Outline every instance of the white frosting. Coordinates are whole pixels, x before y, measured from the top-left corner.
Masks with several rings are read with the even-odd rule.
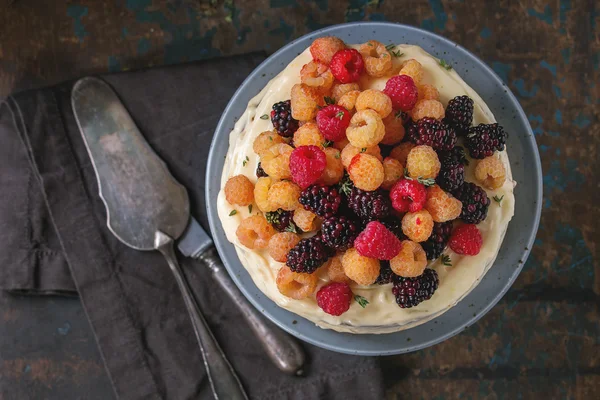
[[[507,179],[503,187],[493,191],[487,190],[488,197],[505,196],[500,204],[492,200],[489,209],[487,219],[478,225],[483,237],[483,245],[479,254],[475,256],[461,256],[448,249],[444,252],[451,257],[453,267],[443,266],[439,260],[428,265],[437,271],[440,281],[439,287],[431,299],[409,309],[398,308],[391,290],[391,285],[353,286],[353,292],[366,298],[369,302],[365,309],[353,301],[349,310],[339,317],[327,314],[318,307],[314,297],[302,300],[290,299],[279,292],[275,283],[278,270],[284,265],[275,261],[264,251],[249,250],[240,244],[235,233],[242,219],[249,215],[249,208],[232,206],[226,201],[222,189],[218,195],[218,213],[228,240],[234,244],[240,260],[259,289],[280,306],[314,322],[320,327],[354,333],[386,333],[406,329],[423,323],[447,311],[471,291],[479,282],[495,260],[508,224],[514,213],[514,185],[507,155],[505,151],[497,154],[507,170]],[[308,48],[289,64],[281,73],[271,80],[261,92],[249,102],[247,109],[240,118],[230,136],[230,147],[225,160],[221,183],[221,189],[229,177],[242,173],[255,182],[255,171],[259,159],[252,149],[253,141],[261,132],[272,129],[270,118],[264,120],[259,117],[270,113],[271,106],[276,102],[289,99],[291,87],[300,81],[300,68],[312,59]],[[449,100],[459,95],[467,95],[475,101],[473,124],[496,122],[494,116],[478,94],[464,82],[454,70],[447,70],[439,65],[439,61],[417,46],[400,45],[395,48],[405,54],[400,58],[394,58],[394,63],[399,64],[404,60],[414,58],[421,63],[425,71],[423,81],[433,85],[439,90],[441,102],[446,105]],[[387,78],[365,80],[361,85],[362,89],[368,87],[383,90]],[[475,161],[465,168],[467,182],[476,182],[473,175]],[[320,273],[320,285],[326,283],[326,274]],[[253,214],[259,213],[258,208],[254,205]],[[230,216],[232,209],[237,209],[237,214]]]

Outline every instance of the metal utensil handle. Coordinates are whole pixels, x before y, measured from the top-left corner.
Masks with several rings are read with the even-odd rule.
[[[159,231],[156,235],[155,246],[165,257],[175,277],[191,319],[194,331],[200,347],[209,380],[215,399],[220,400],[248,400],[241,383],[210,330],[193,296],[188,283],[175,256],[172,238]]]
[[[305,358],[303,350],[297,342],[289,335],[266,320],[246,299],[233,282],[226,271],[218,254],[215,248],[211,247],[200,255],[199,260],[203,261],[211,270],[215,279],[237,306],[260,342],[271,359],[280,370],[295,375],[302,375]]]

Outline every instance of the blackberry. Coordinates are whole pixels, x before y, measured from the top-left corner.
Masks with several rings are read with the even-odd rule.
[[[469,161],[466,156],[464,148],[460,146],[455,146],[452,150],[448,151],[440,152],[439,154],[439,158],[442,163],[445,161],[447,162],[452,161],[463,164],[463,165],[467,166],[469,165]]]
[[[312,185],[302,191],[299,198],[299,202],[308,210],[323,218],[329,218],[336,214],[340,205],[342,198],[336,187],[316,184],[317,185]]]
[[[293,221],[293,211],[286,211],[282,209],[279,209],[273,212],[267,212],[265,216],[267,220],[277,231],[282,232],[286,231],[296,233],[301,231],[299,229]]]
[[[256,175],[258,178],[263,177],[268,177],[268,175],[264,170],[261,165],[261,161],[260,163],[259,161],[256,170]]]
[[[341,251],[346,250],[353,246],[354,241],[360,232],[361,228],[360,223],[344,216],[334,216],[325,220],[322,225],[322,237],[325,243],[330,247],[336,250]]]
[[[468,150],[470,155],[472,158],[481,159],[493,155],[495,150],[501,151],[504,150],[506,142],[507,134],[502,127],[496,123],[492,124],[480,124],[476,127],[469,128],[465,141],[465,146]]]
[[[445,121],[456,129],[457,134],[461,135],[465,134],[471,125],[473,117],[473,107],[474,103],[472,99],[465,95],[461,96],[458,96],[449,101],[445,113]]]
[[[430,236],[426,241],[421,243],[421,245],[425,252],[428,260],[434,260],[440,257],[440,256],[446,247],[451,234],[453,225],[451,221],[440,223],[434,223],[433,230]]]
[[[401,219],[393,217],[391,217],[378,221],[380,222],[389,230],[400,240],[406,240],[407,238],[405,234],[403,233]]]
[[[436,271],[427,267],[423,274],[414,278],[408,278],[397,276],[393,276],[393,285],[392,292],[396,298],[397,304],[402,308],[410,308],[415,306],[426,300],[429,300],[438,288],[439,282],[438,276]]]
[[[464,222],[472,224],[478,224],[486,218],[490,201],[484,189],[473,183],[466,182],[458,188],[453,194],[456,198],[462,202],[462,209],[460,217]]]
[[[392,282],[393,276],[394,275],[391,269],[389,261],[381,260],[380,263],[380,273],[375,282],[375,284],[382,285]]]
[[[441,121],[429,117],[421,119],[409,127],[407,134],[408,140],[418,145],[425,145],[430,146],[437,151],[450,151],[456,144],[457,140],[457,136],[454,128]]]
[[[312,273],[326,262],[332,251],[325,244],[319,234],[309,238],[300,240],[300,242],[289,251],[287,255],[286,265],[294,272],[303,273]]]
[[[436,178],[436,183],[443,189],[447,191],[451,192],[459,188],[463,184],[464,180],[464,166],[462,163],[455,161],[451,159],[447,159],[443,161],[442,159],[440,172]]]
[[[381,190],[371,191],[364,191],[355,187],[353,187],[348,198],[348,204],[350,209],[363,221],[368,221],[385,218],[390,214],[391,208],[391,202],[388,193]]]
[[[280,102],[276,103],[272,106],[272,110],[270,115],[273,126],[280,136],[287,137],[292,137],[295,131],[299,128],[299,122],[292,117],[291,106],[291,100],[287,100]]]

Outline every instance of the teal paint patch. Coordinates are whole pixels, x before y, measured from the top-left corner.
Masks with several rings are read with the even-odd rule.
[[[126,0],[126,7],[131,10],[134,11],[143,11],[144,9],[152,4],[152,0]]]
[[[571,55],[571,48],[564,48],[566,49],[562,49],[561,52],[560,51],[564,63],[567,65],[570,63]]]
[[[122,30],[122,38],[126,38],[129,34],[128,30],[126,30],[128,29],[124,27]]]
[[[591,123],[591,119],[587,116],[581,113],[579,114],[578,114],[573,122],[579,128],[584,128],[588,127]]]
[[[296,6],[298,5],[296,1],[294,0],[270,0],[270,8],[280,8],[292,6]]]
[[[562,98],[562,92],[560,88],[556,85],[553,84],[552,87],[552,91],[553,89],[554,95],[558,98]]]
[[[557,109],[556,111],[555,109],[555,119],[558,124],[562,125],[563,121],[562,117],[562,113],[561,110]]]
[[[386,21],[386,18],[384,14],[382,13],[371,13],[368,18],[371,21]]]
[[[525,83],[523,79],[518,79],[513,81],[513,84],[517,90],[518,93],[521,97],[530,98],[534,97],[537,93],[539,89],[539,87],[537,84],[533,84],[531,90],[527,90],[525,87]]]
[[[549,136],[554,137],[559,137],[560,135],[560,133],[555,131],[549,131],[547,132]]]
[[[57,328],[57,331],[60,335],[65,336],[70,332],[71,328],[71,325],[68,321],[64,323],[62,327]]]
[[[31,370],[32,369],[30,365],[28,363],[23,369],[23,373],[29,373]]]
[[[314,3],[318,6],[320,10],[325,11],[327,11],[329,7],[329,5],[328,0],[314,0]]]
[[[151,47],[151,43],[148,39],[144,38],[142,38],[138,40],[137,48],[137,52],[139,55],[143,55],[148,53],[150,51]]]
[[[539,147],[540,152],[542,153],[546,153],[550,148],[550,146],[544,144],[540,144]]]
[[[314,19],[313,13],[309,13],[306,18],[305,23],[305,25],[308,29],[312,31],[320,29],[329,26],[329,24],[323,24],[318,21]]]
[[[508,364],[512,350],[512,343],[509,342],[499,353],[494,354],[488,365],[489,369],[495,365],[504,365]]]
[[[554,65],[549,64],[546,60],[544,60],[540,62],[540,66],[550,71],[553,76],[556,77],[557,73],[557,67]]]
[[[592,54],[592,63],[594,70],[596,70],[600,69],[600,53],[597,52]]]
[[[492,64],[492,68],[496,74],[500,77],[505,84],[508,84],[509,79],[508,78],[509,72],[511,71],[512,67],[511,65],[500,62],[493,62]]]
[[[570,191],[575,190],[579,190],[581,186],[584,182],[585,178],[581,173],[577,171],[577,161],[572,159],[567,159],[564,170],[567,172],[563,172],[562,164],[560,160],[551,160],[550,166],[543,176],[544,192],[544,196],[549,198],[553,191],[564,192],[568,189]]]
[[[269,28],[270,26],[270,20],[266,19],[268,20],[265,20],[263,24],[264,28]]]
[[[447,13],[446,13],[441,0],[428,0],[434,16],[433,18],[424,19],[421,23],[421,28],[425,29],[429,31],[436,31],[434,30],[445,31],[448,18]]]
[[[571,4],[570,0],[560,0],[559,7],[559,22],[562,29],[564,32],[564,26],[566,25],[567,13],[567,12],[571,11]],[[563,33],[562,30],[561,33]]]
[[[280,27],[272,30],[268,33],[275,36],[279,35],[283,35],[284,36],[286,40],[290,40],[293,34],[294,30],[294,26],[287,24],[285,20],[282,18],[280,18]]]
[[[480,32],[480,37],[483,39],[487,39],[491,37],[492,33],[492,32],[488,27],[484,27]]]
[[[360,21],[364,19],[365,15],[365,7],[369,4],[370,0],[349,0],[347,8],[345,14],[345,22],[351,22]]]
[[[569,246],[569,250],[571,257],[569,265],[566,267],[560,266],[556,272],[568,274],[570,283],[578,286],[582,288],[593,288],[594,284],[594,279],[595,273],[593,265],[593,257],[591,252],[585,241],[582,233],[580,229],[567,224],[563,224],[559,223],[554,235],[554,239],[559,243]]]
[[[121,71],[121,67],[120,63],[115,56],[109,56],[108,61],[108,71],[111,72],[117,72]]]
[[[541,13],[530,7],[527,11],[528,15],[532,16],[548,24],[552,25],[553,20],[552,11],[549,5],[546,5],[544,9],[543,13]]]
[[[89,35],[84,26],[82,22],[82,18],[88,15],[88,7],[77,5],[69,5],[67,8],[67,16],[71,17],[74,21],[74,34],[78,39],[80,43],[84,38]]]

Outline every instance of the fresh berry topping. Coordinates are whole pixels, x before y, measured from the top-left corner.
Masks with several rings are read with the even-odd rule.
[[[453,193],[456,198],[462,202],[462,209],[460,217],[464,222],[471,224],[477,224],[481,222],[486,218],[490,201],[484,189],[473,183],[466,182]]]
[[[483,242],[481,234],[476,225],[470,224],[466,224],[458,227],[454,230],[450,238],[449,243],[450,248],[456,253],[466,255],[477,255],[480,251]]]
[[[224,190],[225,196],[228,203],[243,206],[250,205],[254,200],[254,184],[244,175],[237,175],[228,179],[225,185]]]
[[[424,207],[430,214],[434,222],[445,222],[453,220],[460,216],[462,209],[462,203],[449,193],[442,190],[438,184],[427,188],[427,200]]]
[[[482,184],[485,187],[492,190],[502,187],[506,179],[506,171],[504,165],[500,159],[494,156],[490,156],[478,161],[475,168],[475,176],[478,182]]]
[[[326,247],[320,236],[317,235],[310,238],[299,240],[301,241],[288,252],[286,264],[293,272],[306,273],[312,273],[327,261],[331,250]]]
[[[346,134],[346,128],[350,125],[351,116],[350,112],[344,108],[338,105],[330,105],[325,107],[318,112],[316,118],[317,125],[319,130],[325,139],[332,141],[338,141],[343,139]]]
[[[287,267],[283,265],[278,272],[276,280],[276,284],[279,292],[288,297],[299,300],[312,296],[317,286],[319,279],[317,274],[294,273]]]
[[[382,285],[386,284],[391,283],[394,275],[392,271],[390,266],[390,262],[385,260],[381,260],[383,261],[380,261],[380,272],[375,282],[375,284]]]
[[[468,150],[470,155],[472,158],[481,159],[493,155],[494,151],[502,151],[505,147],[507,135],[503,128],[496,123],[492,124],[479,124],[478,126],[469,128],[468,131],[465,142],[465,146]]]
[[[350,208],[360,219],[369,221],[372,220],[385,218],[390,214],[391,208],[389,197],[386,192],[378,191],[369,192],[353,187],[348,198],[348,204]]]
[[[445,123],[432,118],[424,118],[409,127],[407,135],[408,140],[418,145],[428,145],[438,151],[449,151],[455,146],[457,139],[456,133],[454,129]]]
[[[415,122],[424,118],[432,118],[437,120],[441,120],[444,118],[445,112],[444,108],[441,102],[437,100],[422,99],[422,100],[417,101],[411,112],[411,119]]]
[[[402,229],[404,234],[411,240],[415,242],[422,242],[427,240],[431,234],[434,222],[430,214],[427,210],[423,209],[414,213],[410,212],[406,213],[402,218]]]
[[[385,219],[380,220],[379,223],[380,222],[389,230],[400,240],[405,240],[407,239],[406,235],[402,232],[402,220],[392,216]]]
[[[299,198],[299,202],[303,205],[305,209],[313,212],[317,215],[323,218],[329,218],[336,214],[341,202],[341,196],[339,193],[337,188],[333,186],[319,185],[312,185],[302,191]]]
[[[427,265],[427,259],[426,254],[421,245],[410,240],[402,241],[402,246],[401,250],[397,256],[390,260],[390,266],[394,274],[403,277],[417,277],[422,275]]]
[[[424,73],[422,65],[417,60],[413,59],[409,59],[404,62],[398,74],[402,76],[403,75],[411,77],[416,85],[420,85]]]
[[[406,162],[406,168],[410,177],[417,180],[419,178],[427,180],[436,178],[440,170],[441,166],[437,153],[430,146],[420,145],[413,148],[408,154]]]
[[[411,110],[415,105],[418,99],[418,89],[412,78],[407,75],[398,75],[392,77],[387,81],[383,92],[389,96],[392,101],[393,108],[407,112]]]
[[[360,232],[360,223],[345,216],[335,216],[329,218],[324,221],[321,228],[322,230],[322,237],[325,243],[330,247],[336,250],[341,251],[345,250],[353,246],[356,238]]]
[[[373,191],[379,188],[383,182],[384,178],[384,168],[382,162],[375,157],[364,153],[360,153],[354,156],[347,169],[350,177],[355,186],[363,190],[369,191]]]
[[[292,117],[291,107],[291,103],[290,99],[285,101],[279,102],[274,104],[270,115],[273,125],[278,134],[284,137],[291,137],[298,128],[298,121]]]
[[[347,283],[335,282],[321,288],[316,295],[317,304],[323,311],[331,315],[338,316],[349,310],[353,294]]]
[[[458,134],[462,134],[466,132],[471,125],[473,117],[473,107],[474,103],[472,99],[465,95],[454,97],[449,101],[445,111],[445,119],[447,123],[455,128]]]
[[[354,49],[344,49],[335,53],[331,60],[330,67],[331,71],[336,79],[342,83],[356,82],[360,77],[360,75],[364,69],[364,63],[362,57],[358,51]]]
[[[440,161],[444,162],[444,161],[448,162],[453,161],[462,164],[466,166],[470,164],[466,156],[464,148],[460,146],[455,146],[451,151],[440,152]]]
[[[400,212],[415,212],[422,209],[427,199],[427,192],[424,185],[423,185],[416,180],[402,179],[392,187],[390,194],[390,198],[394,209]]]
[[[287,211],[280,209],[276,211],[266,213],[265,216],[267,220],[277,231],[282,232],[286,231],[289,232],[300,232],[293,220],[293,211]]]
[[[437,177],[436,181],[443,190],[449,191],[453,191],[459,188],[463,184],[464,180],[464,167],[462,163],[453,160],[449,158],[445,158],[447,159],[442,159],[440,172]]]
[[[352,280],[360,285],[369,285],[374,283],[379,275],[380,271],[380,262],[376,259],[363,256],[354,248],[350,248],[342,255],[342,264],[345,274]]]
[[[421,245],[427,256],[427,259],[434,260],[438,258],[442,253],[446,247],[446,246],[451,234],[453,225],[451,221],[440,223],[434,223],[433,231],[429,239],[421,243]]]
[[[314,183],[318,180],[326,166],[326,155],[318,146],[300,146],[292,151],[289,161],[289,166],[293,181],[299,185],[303,189]]]
[[[358,252],[363,256],[373,258],[380,260],[389,260],[396,256],[400,251],[401,247],[401,243],[399,239],[381,223],[377,221],[373,221],[368,223],[364,229],[355,240],[354,245]]]
[[[289,232],[279,232],[272,236],[269,241],[268,246],[268,253],[275,261],[280,262],[286,262],[288,252],[301,240],[300,236],[295,233]]]
[[[392,290],[392,292],[396,298],[397,304],[402,308],[410,308],[415,306],[426,300],[429,300],[437,289],[439,284],[438,276],[436,271],[432,269],[426,268],[424,272],[421,276],[413,278],[406,278],[398,276],[394,276],[394,284]]]
[[[345,43],[340,39],[336,37],[330,36],[315,39],[310,47],[310,51],[312,56],[314,60],[327,64],[329,64],[333,56],[337,51],[342,50],[346,48]]]
[[[370,109],[375,111],[379,114],[381,118],[386,118],[392,111],[392,103],[390,98],[386,94],[381,91],[373,89],[366,89],[359,94],[356,100],[355,105],[356,110],[359,111]]]
[[[268,176],[262,167],[261,162],[258,162],[258,164],[256,170],[256,175],[258,178],[262,177],[266,177]]]
[[[270,239],[276,232],[273,228],[262,215],[253,215],[243,219],[236,231],[236,235],[241,244],[250,249],[259,249],[266,248]]]

